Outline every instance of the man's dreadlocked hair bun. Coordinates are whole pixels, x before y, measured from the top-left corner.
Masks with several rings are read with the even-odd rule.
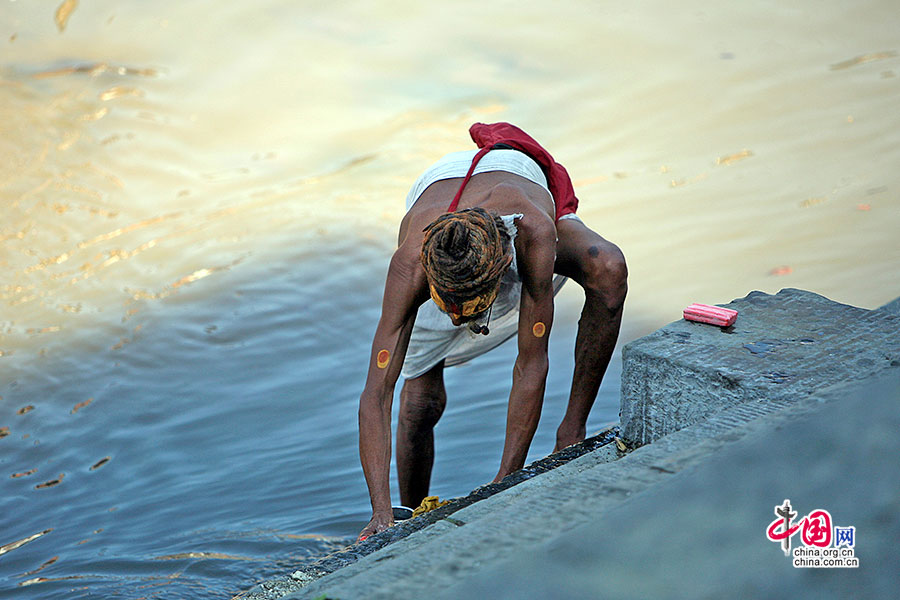
[[[422,263],[430,284],[444,301],[460,306],[466,301],[495,291],[512,260],[512,255],[508,251],[511,239],[501,218],[481,208],[472,208],[443,214],[424,229],[425,233],[421,256]]]

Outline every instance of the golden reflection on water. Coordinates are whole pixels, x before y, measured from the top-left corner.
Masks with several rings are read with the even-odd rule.
[[[99,94],[99,99],[102,101],[107,101],[122,97],[129,96],[141,97],[144,96],[144,92],[138,88],[122,86],[115,86]]]
[[[99,137],[90,130],[122,102],[140,101],[146,93],[140,88],[114,79],[157,78],[157,69],[116,65],[106,62],[83,62],[60,67],[3,72],[0,92],[9,91],[8,102],[0,103],[0,129],[5,130],[0,146],[14,144],[13,160],[0,166],[0,193],[8,199],[0,226],[0,264],[9,274],[0,283],[0,301],[9,308],[0,315],[0,357],[10,357],[16,352],[5,347],[11,343],[45,357],[48,348],[39,348],[20,337],[80,329],[74,323],[85,322],[107,306],[88,289],[74,289],[118,264],[158,247],[161,243],[188,230],[169,231],[124,247],[117,244],[181,217],[183,211],[165,211],[120,224],[136,212],[130,207],[123,210],[116,206],[116,196],[129,196],[125,177],[99,149],[116,142],[134,140],[134,131],[120,131]],[[76,4],[63,2],[56,16],[61,32],[64,28]],[[53,313],[77,316],[59,323],[47,323]],[[52,83],[51,95],[42,94],[46,91],[28,81]],[[85,314],[84,291],[95,297]],[[101,229],[105,220],[116,224],[111,228]],[[107,276],[101,286],[112,283]]]
[[[897,57],[898,55],[896,51],[885,51],[881,52],[871,53],[854,57],[850,59],[829,66],[831,70],[839,70],[853,67],[870,62],[883,60]]]
[[[698,183],[705,180],[710,176],[705,172],[689,178],[672,179],[670,183],[670,187],[674,188],[681,187]]]
[[[807,198],[800,203],[801,208],[808,208],[824,202],[828,199],[824,197],[815,197],[811,198]]]
[[[60,32],[64,31],[71,15],[78,6],[78,0],[64,0],[57,9],[55,15],[55,21]]]
[[[745,149],[739,152],[724,156],[721,156],[716,159],[716,165],[723,165],[727,166],[735,163],[739,161],[747,158],[753,156],[753,152],[749,150]]]

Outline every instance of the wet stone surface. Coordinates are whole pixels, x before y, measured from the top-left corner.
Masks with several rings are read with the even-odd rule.
[[[837,303],[815,293],[794,289],[785,289],[774,295],[753,292],[724,306],[740,311],[735,325],[725,329],[682,319],[624,346],[621,409],[622,437],[637,445],[648,443],[736,404],[805,397],[817,390],[839,382],[857,380],[900,365],[900,299],[877,310],[868,310]]]

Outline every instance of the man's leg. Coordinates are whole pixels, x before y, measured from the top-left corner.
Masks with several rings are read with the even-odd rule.
[[[614,349],[620,328],[623,304],[627,290],[627,269],[624,257],[619,248],[575,219],[564,219],[557,223],[558,244],[555,271],[574,280],[585,290],[585,301],[578,327],[575,348],[575,367],[567,411],[557,431],[556,450],[585,439],[585,424]]]
[[[400,396],[399,419],[397,429],[396,456],[401,503],[415,509],[428,494],[431,473],[434,460],[434,444],[433,429],[444,410],[446,403],[446,394],[443,381],[444,362],[442,361],[420,377],[404,381]]]

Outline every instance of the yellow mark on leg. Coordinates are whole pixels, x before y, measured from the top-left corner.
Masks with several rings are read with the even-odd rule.
[[[377,359],[377,368],[383,369],[387,367],[390,361],[390,353],[387,349],[383,349],[378,352],[376,359]]]
[[[544,336],[546,332],[546,325],[542,322],[536,322],[533,327],[532,331],[534,336],[540,338]]]

